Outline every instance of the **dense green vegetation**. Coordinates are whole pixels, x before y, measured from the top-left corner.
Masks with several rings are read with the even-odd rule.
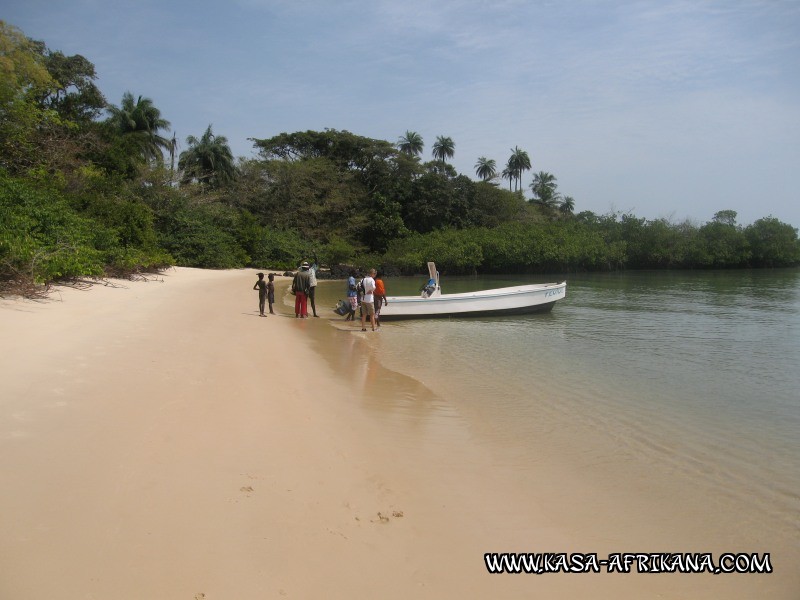
[[[66,56],[28,38],[16,28],[0,21],[0,287],[20,289],[66,278],[133,274],[169,266],[291,268],[314,252],[326,264],[379,265],[402,272],[418,272],[427,260],[435,260],[444,272],[526,272],[647,268],[724,268],[792,266],[800,264],[800,244],[796,229],[769,216],[745,227],[736,223],[736,212],[723,210],[703,225],[641,219],[629,214],[574,213],[575,199],[560,194],[554,174],[535,172],[527,199],[521,177],[532,168],[527,152],[515,146],[502,170],[494,159],[479,156],[474,167],[477,181],[457,172],[448,162],[458,150],[452,137],[438,136],[431,147],[431,161],[422,160],[425,144],[418,132],[406,131],[395,143],[335,130],[284,133],[268,139],[252,139],[258,158],[234,160],[226,139],[208,127],[199,137],[189,136],[186,150],[176,157],[177,140],[169,135],[170,124],[150,98],[127,92],[118,106],[108,103],[95,83],[95,66],[83,56]]]

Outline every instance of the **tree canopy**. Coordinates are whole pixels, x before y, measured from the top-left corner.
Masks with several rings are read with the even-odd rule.
[[[152,161],[160,164],[163,160],[163,150],[169,151],[172,146],[172,140],[160,134],[169,130],[170,124],[166,119],[162,118],[160,110],[156,108],[151,99],[140,96],[135,100],[132,92],[125,92],[120,107],[112,105],[107,108],[110,114],[108,121],[118,134],[133,141],[133,145],[137,147],[142,157],[147,161]]]
[[[400,137],[397,145],[399,150],[404,153],[411,156],[418,156],[422,154],[424,146],[423,139],[417,132],[410,131],[406,131],[405,135]]]
[[[219,187],[230,182],[235,178],[236,170],[232,153],[225,137],[213,134],[210,124],[200,139],[190,135],[186,140],[188,149],[180,154],[178,167],[182,174],[182,183],[194,182],[212,187]]]
[[[108,105],[96,84],[95,66],[82,55],[67,56],[25,36],[20,30],[0,21],[0,288],[26,289],[65,277],[132,274],[173,264],[210,268],[253,267],[291,268],[315,251],[323,263],[367,263],[402,272],[418,270],[428,258],[454,273],[639,268],[728,268],[794,266],[800,264],[800,246],[797,229],[770,216],[747,226],[737,224],[735,210],[721,210],[706,224],[643,219],[630,214],[597,215],[586,210],[575,215],[576,199],[559,194],[556,175],[541,170],[532,177],[530,202],[523,195],[522,174],[531,168],[529,154],[516,145],[501,175],[509,181],[509,190],[495,184],[497,162],[482,155],[475,164],[476,182],[446,162],[454,156],[455,140],[439,135],[432,147],[433,160],[422,163],[423,137],[410,129],[394,143],[340,130],[284,132],[268,138],[250,138],[259,156],[235,161],[226,138],[208,127],[202,134],[188,136],[175,173],[164,165],[165,152],[175,156],[176,136],[152,99],[126,91],[119,106]]]
[[[432,148],[433,158],[443,163],[454,156],[455,150],[455,144],[452,138],[444,136],[437,136],[436,141]]]

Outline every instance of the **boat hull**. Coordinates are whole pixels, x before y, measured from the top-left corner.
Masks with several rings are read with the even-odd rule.
[[[380,317],[382,321],[427,318],[461,318],[545,313],[551,311],[556,302],[566,297],[566,282],[550,284],[539,284],[496,289],[469,293],[435,295],[429,298],[405,296],[397,297],[387,297],[388,303],[381,308]]]

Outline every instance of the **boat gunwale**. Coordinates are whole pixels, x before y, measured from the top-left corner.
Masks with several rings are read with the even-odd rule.
[[[566,288],[566,282],[559,283],[533,284],[522,286],[513,286],[452,294],[442,294],[435,296],[428,297],[416,296],[387,296],[387,300],[389,300],[400,303],[411,302],[437,302],[453,300],[455,301],[462,300],[487,299],[500,298],[537,293],[554,289]]]

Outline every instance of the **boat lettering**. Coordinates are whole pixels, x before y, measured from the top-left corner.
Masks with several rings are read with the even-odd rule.
[[[553,296],[562,295],[564,291],[563,287],[558,289],[552,290],[547,290],[545,294],[545,297],[549,297]]]

